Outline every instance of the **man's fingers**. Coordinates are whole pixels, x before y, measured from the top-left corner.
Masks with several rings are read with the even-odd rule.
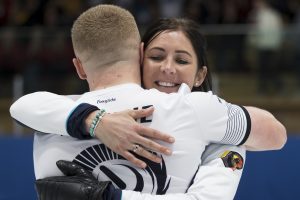
[[[143,109],[137,110],[131,110],[130,112],[130,116],[131,116],[135,119],[141,118],[143,117],[147,117],[153,114],[154,108],[152,105],[151,107]]]

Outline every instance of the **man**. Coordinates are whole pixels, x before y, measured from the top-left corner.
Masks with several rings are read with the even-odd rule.
[[[209,93],[174,94],[169,95],[153,90],[146,91],[139,87],[140,81],[139,61],[140,57],[139,47],[140,43],[139,35],[133,17],[127,12],[114,6],[101,5],[88,10],[79,17],[74,24],[72,31],[72,39],[76,57],[74,62],[78,75],[88,81],[91,92],[84,94],[76,103],[63,98],[54,96],[40,100],[41,102],[45,100],[51,102],[56,101],[62,112],[67,114],[57,121],[58,130],[65,130],[65,122],[68,118],[68,114],[72,112],[70,119],[91,108],[95,111],[95,107],[82,103],[88,103],[105,109],[109,112],[113,112],[126,109],[153,105],[156,109],[152,119],[147,119],[143,122],[150,126],[173,134],[177,142],[170,147],[174,152],[171,157],[161,156],[163,162],[158,165],[150,162],[146,163],[150,166],[144,170],[135,168],[96,140],[81,141],[68,137],[62,137],[55,135],[37,135],[35,142],[35,167],[37,179],[61,174],[55,165],[56,161],[61,159],[74,161],[88,168],[100,180],[110,180],[119,188],[147,192],[155,194],[182,193],[188,189],[192,180],[197,180],[197,171],[201,161],[200,157],[206,145],[212,142],[219,142],[227,144],[244,144],[253,148],[260,147],[264,144],[259,140],[275,130],[280,135],[285,136],[285,128],[269,113],[259,109],[249,107],[245,109],[228,103]],[[16,107],[12,107],[11,112],[13,117],[24,123],[16,112]],[[188,166],[189,170],[182,170],[183,162]],[[262,120],[266,122],[264,126],[258,126]],[[105,99],[116,99],[113,101],[104,101]],[[130,101],[126,101],[129,95],[131,97]],[[239,126],[237,124],[234,120],[238,120]],[[126,191],[122,194],[126,196]]]

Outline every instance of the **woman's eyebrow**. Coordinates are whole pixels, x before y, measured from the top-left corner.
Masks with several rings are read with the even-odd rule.
[[[154,50],[165,51],[163,48],[159,47],[151,47],[153,48],[149,49],[150,51]]]
[[[189,55],[191,58],[192,56],[188,51],[182,50],[176,50],[175,53],[183,53]],[[150,51],[153,50],[165,51],[166,50],[160,47],[151,47],[153,48],[149,49]]]
[[[176,50],[175,53],[183,53],[189,55],[191,57],[193,56],[188,52],[184,50]]]

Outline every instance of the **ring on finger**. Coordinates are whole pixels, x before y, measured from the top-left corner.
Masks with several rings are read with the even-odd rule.
[[[138,151],[140,147],[138,144],[134,144],[132,150],[134,153]]]

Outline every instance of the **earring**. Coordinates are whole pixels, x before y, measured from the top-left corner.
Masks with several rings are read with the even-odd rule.
[[[197,81],[195,84],[195,87],[199,87],[200,85],[199,81],[198,83]]]

